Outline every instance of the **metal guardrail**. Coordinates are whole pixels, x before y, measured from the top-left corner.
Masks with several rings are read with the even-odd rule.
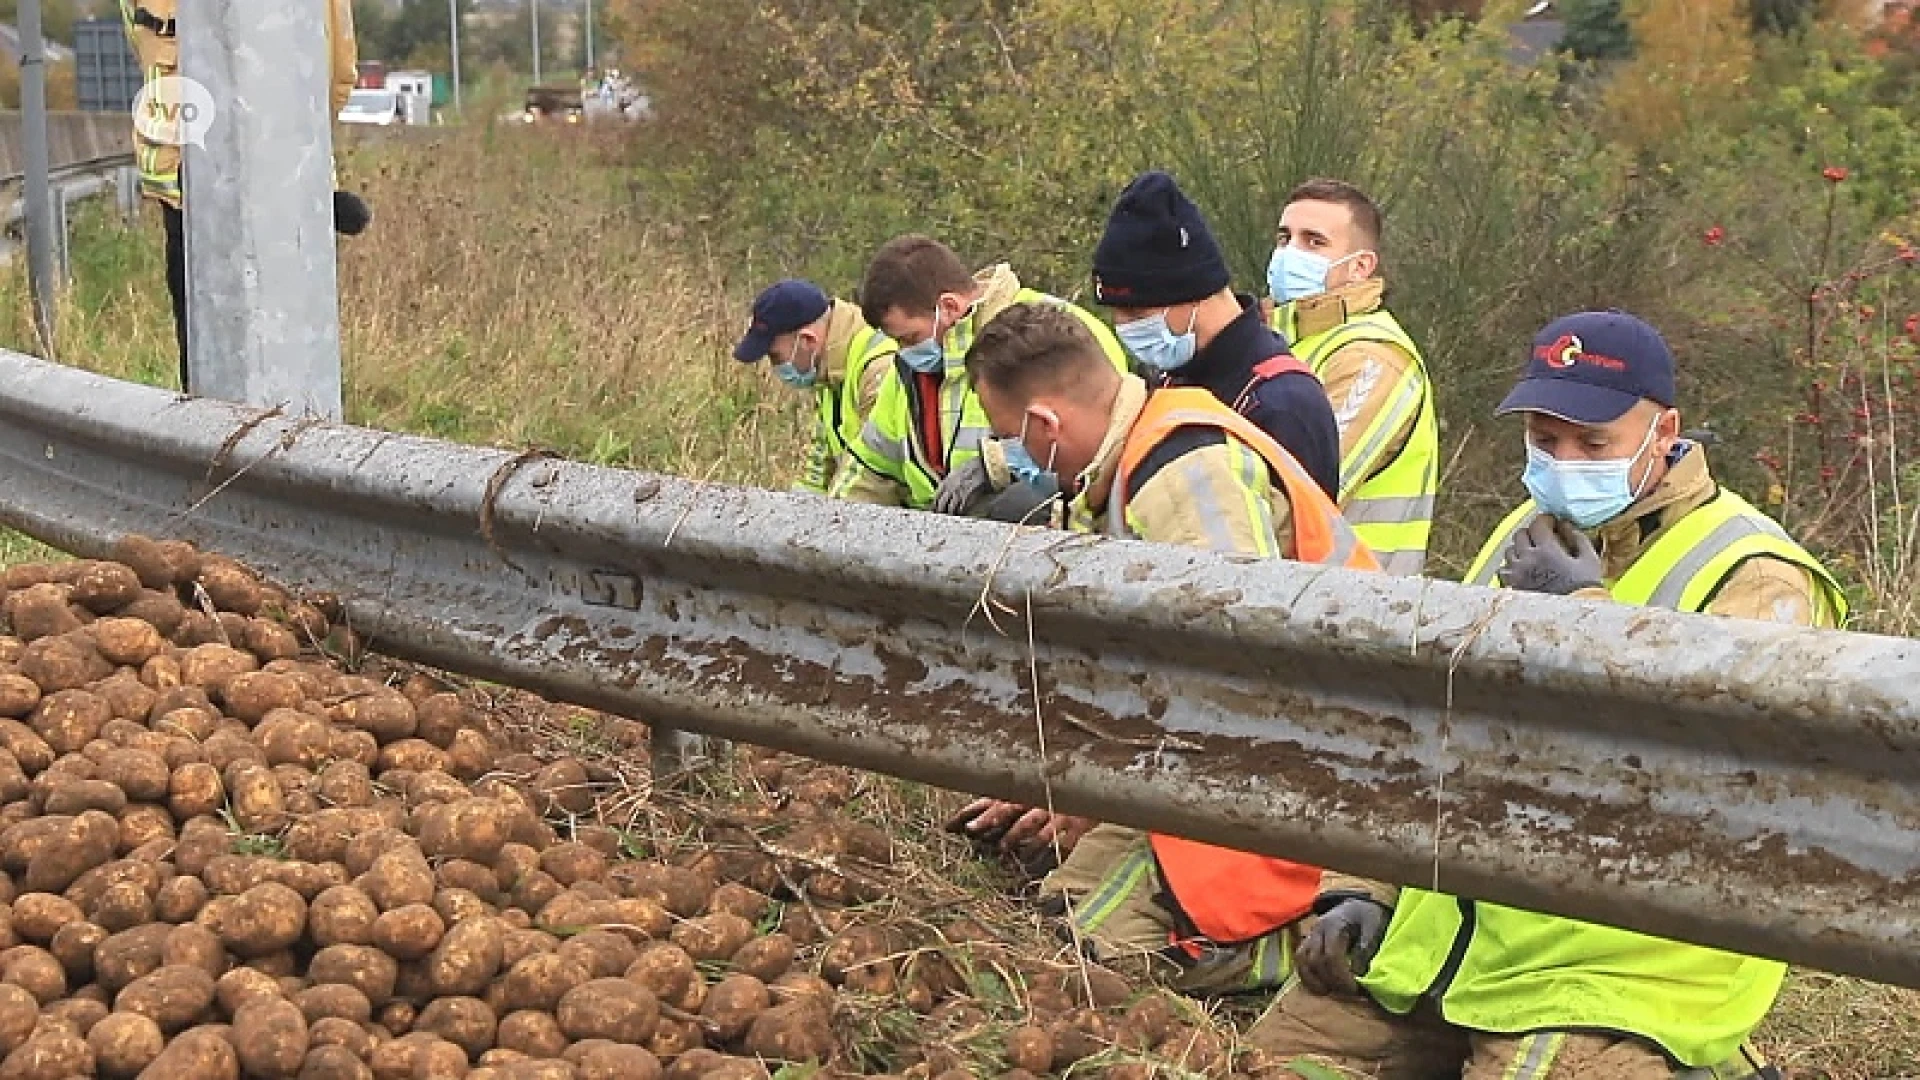
[[[1920,641],[1772,626],[1079,537],[603,469],[272,415],[126,384],[0,352],[0,522],[77,553],[101,555],[126,531],[184,538],[236,555],[290,585],[336,592],[379,649],[627,715],[955,788],[1054,804],[1064,810],[1379,877],[1920,987]]]
[[[54,167],[49,170],[49,180],[55,181],[109,169],[135,165],[134,154],[130,151],[103,155]],[[16,184],[23,182],[25,174],[17,171],[0,176],[0,185]]]

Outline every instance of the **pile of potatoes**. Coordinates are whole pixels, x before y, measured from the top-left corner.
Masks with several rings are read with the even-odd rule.
[[[327,603],[294,598],[231,561],[176,543],[126,537],[114,559],[11,567],[0,601],[0,1080],[104,1078],[366,1080],[627,1080],[768,1077],[770,1061],[847,1065],[844,994],[900,1000],[934,1024],[970,1021],[965,979],[941,951],[921,949],[837,906],[874,899],[885,879],[853,870],[891,859],[886,834],[829,813],[844,796],[838,771],[813,779],[766,754],[752,765],[761,779],[800,790],[772,818],[798,822],[776,843],[717,843],[673,863],[622,858],[622,833],[596,823],[593,767],[512,751],[468,701],[428,677],[382,679],[343,671],[322,650],[355,648]],[[1125,984],[1075,1002],[1071,980],[1055,978],[1046,1014],[1005,1037],[1005,1064],[1035,1075],[1122,1046],[1193,1036],[1147,998],[1124,1013]],[[913,1073],[967,1076],[958,1063],[921,1055]]]

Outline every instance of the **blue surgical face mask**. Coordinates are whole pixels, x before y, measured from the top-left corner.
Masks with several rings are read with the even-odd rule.
[[[1527,445],[1527,463],[1522,480],[1534,502],[1545,513],[1568,520],[1580,529],[1590,529],[1621,516],[1641,495],[1631,477],[1640,458],[1652,441],[1659,424],[1657,417],[1639,448],[1630,457],[1623,459],[1562,461],[1531,443]]]
[[[1197,350],[1197,336],[1194,329],[1199,306],[1195,305],[1185,333],[1177,335],[1170,330],[1165,310],[1149,317],[1116,326],[1116,335],[1124,348],[1143,364],[1163,372],[1177,370],[1190,362]]]
[[[1045,479],[1050,479],[1054,488],[1058,489],[1058,477],[1053,475],[1053,463],[1058,450],[1057,442],[1050,450],[1048,464],[1043,467],[1033,457],[1025,442],[1032,413],[1023,414],[1021,432],[1014,440],[1002,440],[1002,449],[1011,480],[1017,483],[1036,484]]]
[[[1268,282],[1271,295],[1277,303],[1294,301],[1325,292],[1327,279],[1334,268],[1364,253],[1356,251],[1336,261],[1330,261],[1319,254],[1288,245],[1276,248],[1270,260],[1268,271]]]
[[[944,370],[946,360],[944,350],[942,319],[940,308],[936,305],[933,315],[933,326],[931,335],[925,340],[915,345],[898,349],[898,357],[911,369],[922,374],[935,374]],[[972,316],[978,305],[977,299],[959,319],[963,320]]]
[[[813,357],[813,364],[806,370],[801,370],[795,366],[791,359],[777,364],[773,368],[774,374],[788,387],[798,390],[811,389],[817,383],[819,371],[817,349]],[[795,350],[799,347],[796,341]]]

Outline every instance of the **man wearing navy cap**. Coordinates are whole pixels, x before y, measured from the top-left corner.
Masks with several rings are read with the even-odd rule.
[[[840,469],[862,467],[848,449],[850,440],[857,439],[890,363],[873,361],[890,359],[897,350],[891,339],[868,326],[857,305],[831,299],[817,285],[790,278],[767,287],[754,302],[750,326],[732,353],[743,364],[769,359],[778,378],[790,388],[815,395],[818,411],[817,423],[802,472],[792,489],[826,495]]]
[[[1300,985],[1286,988],[1247,1039],[1280,1059],[1309,1054],[1367,1076],[1452,1075],[1471,1080],[1734,1078],[1779,1076],[1744,1042],[1770,1009],[1786,972],[1781,963],[1488,903],[1349,879],[1325,884],[1314,909],[1322,914],[1297,951]],[[1672,353],[1654,328],[1625,312],[1583,312],[1557,320],[1535,336],[1522,379],[1497,410],[1524,416],[1528,500],[1499,526],[1468,574],[1468,582],[1682,611],[1827,627],[1842,626],[1847,612],[1842,590],[1825,568],[1768,517],[1711,478],[1704,448],[1681,437]]]

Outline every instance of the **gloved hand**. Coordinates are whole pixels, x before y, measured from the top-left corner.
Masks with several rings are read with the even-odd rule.
[[[1324,995],[1336,993],[1357,994],[1360,990],[1356,977],[1366,974],[1385,934],[1391,912],[1386,906],[1374,900],[1358,896],[1342,899],[1316,921],[1297,947],[1295,959],[1297,975],[1309,991]]]
[[[950,470],[938,487],[931,509],[936,513],[960,516],[966,515],[978,501],[992,494],[994,490],[983,453],[958,468]]]
[[[1600,556],[1585,534],[1566,521],[1542,514],[1514,536],[1499,574],[1500,579],[1508,588],[1566,596],[1581,589],[1602,586],[1602,566]]]
[[[993,521],[1051,527],[1052,521],[1046,505],[1059,496],[1058,478],[1051,474],[1044,474],[1038,480],[1027,483],[1015,483],[971,510],[969,516]]]
[[[333,194],[333,207],[334,227],[337,233],[350,236],[360,234],[371,220],[371,211],[366,202],[353,192],[336,189]]]

